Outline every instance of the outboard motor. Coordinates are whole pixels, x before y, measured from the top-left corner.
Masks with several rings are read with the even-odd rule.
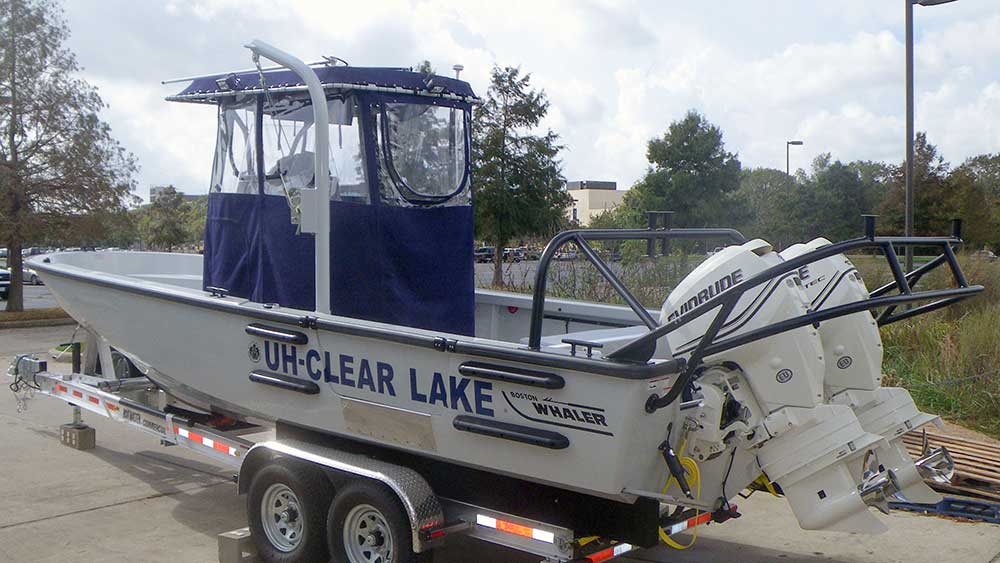
[[[866,431],[849,405],[824,403],[826,353],[818,329],[806,325],[707,357],[691,392],[701,405],[689,418],[685,440],[690,454],[703,465],[704,482],[722,482],[721,490],[708,492],[726,500],[730,492],[742,489],[763,472],[770,481],[779,484],[803,528],[871,533],[887,529],[867,508],[880,505],[896,491],[896,479],[891,470],[881,470],[862,476],[854,471],[872,451],[889,447],[880,435]],[[783,260],[766,241],[757,239],[739,246],[728,247],[708,258],[675,288],[661,308],[661,324],[693,311],[718,295]],[[807,313],[810,305],[797,271],[791,271],[744,293],[719,332],[719,341]],[[671,348],[680,356],[690,356],[716,316],[710,312],[666,334]]]
[[[888,443],[874,451],[878,464],[894,471],[900,490],[899,497],[909,502],[937,504],[942,498],[927,486],[904,445],[901,435],[932,422],[941,427],[940,417],[919,412],[908,391],[902,388],[880,386],[883,349],[877,323],[871,313],[863,311],[823,322],[819,328],[826,365],[825,394],[829,404],[844,405],[853,409],[865,431],[885,437]],[[812,263],[799,269],[798,273],[811,308],[819,310],[867,299],[869,291],[853,263],[843,255],[836,255]],[[790,259],[831,244],[828,239],[818,238],[808,243],[793,245],[781,253],[782,258]],[[941,466],[942,460],[951,458],[946,451],[933,451],[925,458],[923,472],[945,475],[952,470]],[[930,459],[936,460],[937,470],[930,469]],[[867,468],[859,466],[855,471],[862,474]]]

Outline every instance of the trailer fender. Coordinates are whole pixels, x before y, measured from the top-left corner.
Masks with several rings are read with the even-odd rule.
[[[261,442],[253,446],[246,455],[240,469],[238,480],[238,492],[245,495],[257,471],[279,458],[294,459],[313,464],[342,475],[370,479],[383,483],[397,495],[410,520],[414,551],[420,553],[434,546],[424,540],[420,531],[441,526],[444,522],[443,508],[427,481],[417,472],[409,468],[373,459],[368,457],[314,444],[300,440],[287,439],[278,441]]]

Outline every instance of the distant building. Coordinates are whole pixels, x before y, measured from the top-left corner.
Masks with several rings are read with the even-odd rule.
[[[590,223],[591,219],[606,211],[619,206],[622,202],[625,191],[618,191],[616,181],[604,181],[583,180],[566,182],[567,191],[573,199],[572,206],[566,210],[569,218],[578,221],[581,225],[586,226]]]
[[[206,196],[203,195],[189,195],[185,193],[173,186],[151,186],[149,192],[149,201],[151,203],[163,193],[167,188],[173,188],[177,193],[181,195],[184,201],[194,201]]]

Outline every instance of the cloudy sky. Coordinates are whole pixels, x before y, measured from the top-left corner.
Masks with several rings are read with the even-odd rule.
[[[162,86],[161,79],[247,68],[251,62],[243,44],[257,37],[312,61],[329,53],[359,65],[411,66],[426,58],[443,71],[460,62],[478,94],[484,95],[491,65],[520,65],[551,98],[547,125],[563,136],[564,174],[569,179],[610,179],[627,188],[645,172],[645,143],[693,107],[723,128],[728,149],[737,153],[745,166],[784,167],[785,139],[803,139],[805,146],[793,149],[792,168],[807,167],[813,156],[826,151],[841,159],[901,160],[904,150],[904,68],[903,3],[899,0],[717,0],[710,2],[663,0],[347,1],[337,0],[67,0],[66,14],[73,34],[69,44],[109,106],[105,114],[119,140],[140,159],[139,195],[146,196],[149,185],[172,183],[187,193],[206,192],[211,161],[215,112],[204,106],[163,102],[182,85]],[[916,50],[916,124],[954,165],[972,155],[1000,150],[1000,4],[995,0],[961,0],[947,5],[915,8]]]

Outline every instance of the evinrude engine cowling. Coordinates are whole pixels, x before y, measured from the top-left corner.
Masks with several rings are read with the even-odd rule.
[[[883,436],[888,441],[874,452],[879,464],[894,471],[900,490],[899,496],[910,502],[937,503],[942,498],[926,485],[902,441],[902,434],[932,422],[940,426],[940,418],[918,411],[908,391],[902,388],[880,387],[883,349],[877,323],[871,313],[865,311],[822,322],[819,329],[826,359],[825,387],[828,403],[852,407],[865,431]],[[853,263],[842,254],[815,261],[799,270],[804,289],[813,309],[819,310],[867,299],[870,293]],[[780,254],[785,259],[790,259],[831,244],[826,238],[817,238],[807,243],[793,245]],[[856,474],[864,473],[866,467],[855,467]],[[943,457],[947,457],[947,452],[932,452]]]
[[[868,505],[884,504],[884,498],[896,492],[895,478],[890,470],[862,475],[852,470],[862,464],[869,451],[886,445],[882,436],[865,431],[850,406],[824,404],[825,357],[818,329],[807,325],[724,351],[704,359],[705,371],[692,390],[703,405],[692,416],[685,439],[711,482],[738,475],[742,483],[730,482],[734,489],[722,488],[723,496],[748,484],[756,476],[744,466],[749,463],[781,486],[802,528],[871,533],[883,532],[886,528],[868,509]],[[707,259],[676,287],[661,308],[661,324],[695,310],[721,293],[784,261],[766,241],[758,240],[726,248]],[[719,332],[716,342],[808,313],[810,304],[801,286],[798,271],[790,271],[747,291],[739,300]],[[717,313],[712,311],[666,334],[674,355],[690,356]],[[738,453],[745,462],[730,475],[730,469]],[[747,398],[738,386],[744,380],[754,396]]]
[[[806,326],[724,352],[725,360],[735,362],[750,376],[750,384],[766,413],[787,406],[812,407],[823,402],[824,363],[822,345],[814,327]],[[782,259],[765,240],[756,239],[742,245],[727,247],[710,257],[685,278],[670,294],[662,308],[660,322],[665,323],[699,307],[712,298],[751,276],[780,263]],[[806,298],[798,284],[797,273],[791,272],[747,292],[740,300],[719,332],[718,340],[737,335],[807,312]],[[666,335],[674,355],[686,355],[693,351],[711,323],[715,313],[710,312]],[[706,364],[717,363],[710,357],[705,360]]]

